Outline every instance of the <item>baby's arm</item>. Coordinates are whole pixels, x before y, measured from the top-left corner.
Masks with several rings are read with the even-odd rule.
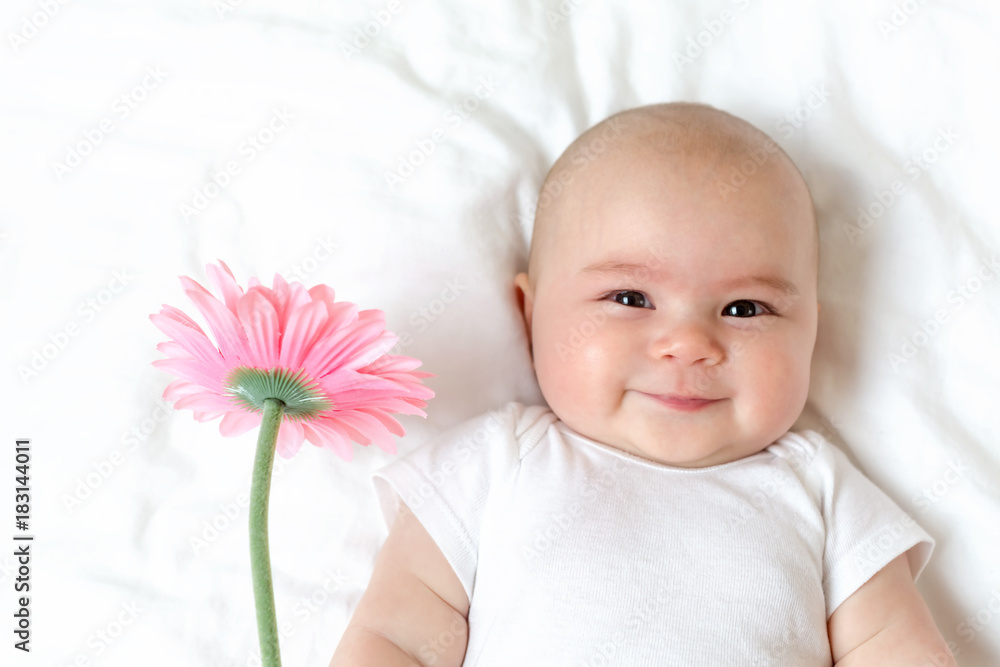
[[[464,659],[468,635],[467,621],[469,600],[457,576],[431,537],[405,504],[401,502],[398,516],[378,556],[370,582],[333,656],[329,667],[417,667],[428,665],[439,667],[460,667]]]
[[[955,667],[956,663],[920,594],[914,584],[905,552],[888,564],[841,604],[828,620],[828,630],[835,667],[847,667],[875,665],[879,667],[933,665],[944,667]]]

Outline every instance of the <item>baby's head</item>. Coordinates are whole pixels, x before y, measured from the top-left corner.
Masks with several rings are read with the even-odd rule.
[[[645,458],[680,467],[705,467],[740,459],[762,450],[794,425],[806,401],[817,326],[818,238],[811,196],[796,166],[768,136],[739,118],[705,105],[675,103],[642,107],[617,114],[585,132],[559,157],[543,184],[533,231],[529,271],[516,277],[538,382],[548,405],[559,418],[581,435]]]

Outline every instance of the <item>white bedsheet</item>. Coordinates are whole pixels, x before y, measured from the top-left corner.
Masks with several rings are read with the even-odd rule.
[[[800,165],[813,191],[822,227],[821,320],[806,427],[825,429],[855,462],[939,541],[919,586],[963,667],[1000,665],[1000,399],[1000,233],[996,208],[998,7],[988,0],[662,2],[386,0],[364,2],[8,0],[0,15],[0,308],[4,316],[0,472],[0,579],[4,665],[253,665],[256,648],[245,507],[256,432],[232,440],[159,402],[170,377],[150,366],[162,335],[146,318],[165,302],[193,313],[176,276],[205,280],[204,265],[223,258],[243,283],[254,274],[269,284],[274,273],[334,287],[339,297],[386,311],[390,329],[410,337],[404,353],[422,359],[435,392],[427,420],[405,417],[404,453],[442,429],[507,400],[539,402],[509,281],[525,261],[535,195],[546,168],[579,132],[621,108],[668,100],[702,100],[746,118],[774,136]],[[393,457],[361,446],[350,464],[307,444],[274,478],[271,500],[271,551],[285,665],[326,665],[364,588],[384,533],[369,473]],[[14,650],[14,439],[32,439],[31,654]]]

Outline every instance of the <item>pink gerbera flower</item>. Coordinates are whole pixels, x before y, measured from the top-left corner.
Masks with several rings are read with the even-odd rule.
[[[385,316],[381,310],[360,310],[352,302],[335,302],[333,289],[321,284],[307,290],[300,282],[289,283],[276,273],[271,289],[251,278],[246,292],[238,284],[228,266],[220,260],[220,267],[208,264],[207,271],[221,299],[188,277],[180,276],[185,291],[206,319],[216,342],[212,341],[195,321],[178,309],[167,305],[149,319],[171,339],[156,346],[169,357],[152,363],[180,378],[167,386],[162,397],[176,402],[174,407],[191,409],[196,420],[208,421],[222,416],[218,431],[225,436],[237,436],[261,425],[265,399],[278,398],[285,404],[276,450],[284,459],[294,455],[305,440],[334,451],[345,460],[352,459],[351,440],[363,445],[374,444],[387,452],[395,453],[394,435],[406,434],[390,412],[425,416],[426,401],[435,394],[419,381],[433,374],[416,370],[419,360],[387,353],[397,343],[397,336],[385,330]]]
[[[164,399],[176,401],[174,408],[189,408],[200,422],[222,417],[219,429],[223,436],[235,436],[260,426],[251,486],[249,522],[251,565],[262,664],[266,667],[280,667],[280,655],[268,545],[268,503],[274,451],[287,458],[296,454],[305,438],[316,445],[331,448],[344,459],[351,460],[351,440],[364,445],[374,443],[390,453],[395,453],[394,435],[405,435],[402,427],[389,412],[426,416],[422,409],[434,393],[419,382],[432,374],[413,370],[421,364],[412,358],[387,354],[398,339],[386,329],[382,310],[359,310],[353,303],[335,302],[333,290],[322,284],[307,290],[299,283],[288,283],[277,274],[270,290],[251,278],[247,292],[240,288],[228,266],[220,260],[221,268],[210,265],[206,268],[222,300],[188,277],[180,277],[185,291],[207,320],[216,340],[214,344],[196,322],[175,307],[164,305],[160,313],[149,316],[153,323],[172,339],[156,346],[169,357],[152,363],[178,376],[163,392]]]

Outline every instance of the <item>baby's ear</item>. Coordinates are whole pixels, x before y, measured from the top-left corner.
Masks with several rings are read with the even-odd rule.
[[[531,324],[534,296],[527,273],[522,272],[517,274],[514,281],[515,291],[515,295],[519,310],[525,323],[526,331],[530,347],[531,339]]]
[[[516,299],[519,309],[524,316],[526,321],[530,323],[530,315],[533,303],[533,293],[527,273],[521,272],[516,275],[514,281]]]

